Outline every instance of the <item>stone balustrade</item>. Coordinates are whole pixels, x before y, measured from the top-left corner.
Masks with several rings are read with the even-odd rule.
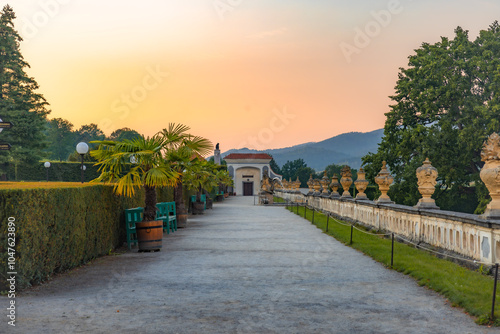
[[[274,195],[289,201],[304,203],[318,210],[329,213],[343,220],[362,224],[379,230],[393,232],[415,243],[421,242],[447,250],[451,251],[466,257],[489,264],[500,262],[500,220],[489,220],[477,215],[460,213],[441,210],[429,210],[401,205],[377,203],[369,200],[357,200],[350,198],[329,198],[309,196],[296,193],[290,193],[278,191]]]
[[[332,177],[332,196],[319,196],[320,181],[309,178],[310,193],[306,195],[298,192],[289,192],[277,191],[275,195],[289,201],[307,204],[317,210],[325,212],[344,220],[369,226],[379,230],[393,232],[415,243],[421,242],[450,251],[475,260],[489,264],[500,263],[500,136],[494,132],[484,143],[481,157],[485,164],[480,173],[481,179],[489,190],[492,201],[488,204],[485,214],[480,216],[476,215],[440,210],[432,198],[437,182],[438,172],[427,158],[416,171],[418,182],[418,189],[422,197],[415,207],[395,205],[386,193],[393,181],[384,161],[380,172],[375,179],[382,194],[376,202],[367,199],[364,191],[368,182],[364,178],[363,168],[358,173],[358,179],[355,183],[359,193],[354,200],[348,190],[353,182],[350,167],[346,166],[342,167],[340,185],[337,176]],[[326,188],[328,183],[326,172],[322,182],[324,195],[328,192]],[[340,197],[336,190],[341,184],[344,191]],[[315,191],[311,194],[313,186]]]

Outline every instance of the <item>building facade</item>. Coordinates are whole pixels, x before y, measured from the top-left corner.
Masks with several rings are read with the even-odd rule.
[[[271,179],[277,179],[281,181],[282,176],[273,172],[270,166],[270,162],[272,158],[270,155],[263,153],[250,154],[246,153],[232,153],[224,158],[227,164],[227,169],[234,182],[233,192],[237,195],[250,196],[257,195],[260,188],[263,175],[267,173]]]

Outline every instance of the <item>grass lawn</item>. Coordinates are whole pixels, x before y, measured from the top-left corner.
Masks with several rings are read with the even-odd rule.
[[[428,287],[445,296],[450,302],[452,306],[464,308],[465,312],[477,318],[476,322],[485,325],[500,326],[500,308],[499,295],[497,290],[495,310],[495,321],[490,320],[492,302],[494,278],[490,276],[463,267],[447,260],[438,258],[431,254],[407,244],[395,242],[394,249],[394,262],[393,269],[408,275],[416,279],[419,285]],[[391,254],[391,239],[386,237],[363,233],[354,229],[352,247],[361,251],[390,268]],[[345,244],[349,244],[351,231],[350,226],[345,226],[340,224],[349,224],[330,217],[328,227],[328,232],[326,232],[327,218],[323,213],[314,212],[314,222],[316,226]],[[306,210],[308,220],[312,222],[313,210],[302,207],[298,207],[298,214],[303,217]],[[297,207],[292,207],[288,210],[297,213]]]
[[[5,189],[26,189],[49,188],[71,188],[82,187],[93,186],[96,184],[90,184],[87,182],[82,184],[81,182],[22,182],[0,181],[0,190]]]

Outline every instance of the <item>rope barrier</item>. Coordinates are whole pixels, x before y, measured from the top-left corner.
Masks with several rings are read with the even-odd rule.
[[[489,265],[489,263],[484,262],[455,256],[440,252],[431,249],[417,244],[398,235],[394,235],[399,239],[407,243],[415,246],[416,247],[441,256],[451,258],[476,264],[480,264]],[[353,226],[354,229],[365,234],[377,236],[391,236],[393,232],[389,233],[374,233],[357,228],[354,224],[348,224],[342,223],[338,220],[332,217],[331,217],[333,221],[340,225],[344,226],[349,227]],[[304,206],[312,211],[316,211],[314,207],[310,207],[306,205]],[[326,214],[329,216],[331,215]]]
[[[417,244],[405,238],[398,235],[396,235],[396,237],[403,241],[416,247],[427,251],[436,254],[441,255],[441,256],[455,259],[476,264],[482,264],[489,265],[489,263],[484,262],[476,260],[473,260],[465,258],[455,256],[440,252],[431,249]]]

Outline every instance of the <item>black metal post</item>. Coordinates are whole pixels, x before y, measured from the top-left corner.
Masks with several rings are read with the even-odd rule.
[[[393,264],[394,248],[394,233],[392,233],[392,240],[391,255],[391,268],[393,268]]]
[[[353,229],[354,225],[351,225],[350,238],[350,244],[352,244],[353,234]]]
[[[46,181],[49,182],[49,168],[46,168]]]
[[[305,206],[304,214],[304,218],[307,219],[307,203]]]
[[[315,211],[313,207],[312,209],[312,222],[314,225],[314,215]]]
[[[329,218],[329,214],[327,214],[326,230],[326,232],[328,232]]]
[[[296,204],[296,213],[298,216],[298,201]]]
[[[495,276],[493,293],[493,297],[491,315],[491,320],[494,320],[495,301],[496,299],[497,282],[498,278],[498,269],[499,265],[497,262],[495,265]]]
[[[84,171],[83,167],[84,161],[84,154],[81,154],[81,183],[84,183]]]

